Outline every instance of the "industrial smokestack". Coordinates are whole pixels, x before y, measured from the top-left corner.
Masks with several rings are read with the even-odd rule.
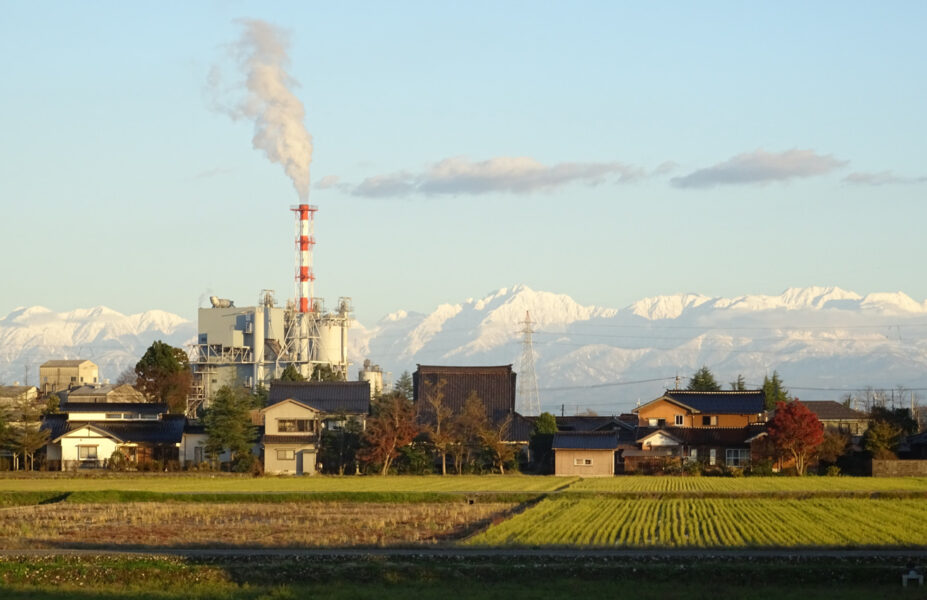
[[[290,89],[299,84],[287,73],[289,41],[285,31],[261,20],[253,19],[242,19],[238,21],[243,27],[241,38],[231,47],[231,52],[244,78],[243,84],[248,92],[231,106],[216,103],[217,108],[235,120],[246,118],[254,121],[253,147],[264,152],[269,160],[282,166],[291,180],[302,202],[308,201],[312,147],[312,140],[303,123],[305,112],[303,105]],[[219,72],[214,68],[210,76],[210,85],[215,93],[219,85]]]

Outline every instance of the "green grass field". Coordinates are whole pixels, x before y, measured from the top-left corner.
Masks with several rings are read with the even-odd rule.
[[[490,527],[467,541],[468,546],[590,546],[616,548],[867,548],[914,548],[927,546],[927,500],[913,499],[814,498],[803,499],[757,498],[622,499],[605,496],[597,497],[559,496],[546,499],[523,513]]]
[[[359,557],[335,560],[304,558],[232,558],[193,562],[175,557],[11,557],[0,561],[0,595],[6,600],[40,600],[65,597],[80,600],[131,598],[160,599],[292,600],[302,598],[394,600],[464,598],[470,600],[504,599],[509,600],[606,596],[610,598],[639,600],[714,599],[720,598],[813,600],[839,597],[845,600],[923,598],[923,588],[900,588],[898,576],[905,563],[896,559],[867,558],[863,560],[770,558],[757,562],[729,556],[705,560],[678,558],[661,559],[624,557],[611,560],[592,560],[587,556],[565,557],[455,557],[439,559],[424,557]]]

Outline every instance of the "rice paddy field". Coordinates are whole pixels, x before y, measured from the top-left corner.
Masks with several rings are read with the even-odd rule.
[[[466,544],[478,546],[566,546],[624,548],[914,548],[927,545],[927,502],[923,499],[816,498],[796,499],[768,498],[716,498],[624,499],[605,496],[589,498],[565,496],[545,499],[536,506],[469,539]]]
[[[746,494],[767,493],[866,492],[873,493],[898,491],[927,492],[927,477],[888,478],[856,477],[818,477],[814,476],[796,477],[680,477],[658,476],[625,476],[619,477],[585,479],[570,483],[569,490],[643,494],[689,492],[698,493]]]

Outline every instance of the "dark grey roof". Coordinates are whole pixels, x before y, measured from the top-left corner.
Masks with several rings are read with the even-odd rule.
[[[60,409],[61,413],[83,413],[134,412],[144,414],[167,414],[169,405],[162,403],[134,402],[128,403],[78,402],[67,402],[61,404]]]
[[[815,414],[819,420],[838,420],[843,421],[864,420],[868,420],[868,416],[864,413],[849,408],[835,401],[802,401],[800,402]]]
[[[283,382],[275,381],[271,383],[268,400],[268,406],[289,399],[295,400],[323,413],[332,414],[368,414],[370,405],[370,383],[365,381],[353,382]]]
[[[555,434],[553,439],[552,446],[553,449],[572,449],[595,450],[615,450],[618,446],[618,436],[616,432],[612,431],[605,432],[563,432]]]
[[[262,439],[265,444],[313,444],[318,442],[318,436],[315,434],[306,434],[302,435],[296,434],[271,434],[269,435],[264,435]]]
[[[65,415],[50,415],[43,421],[43,428],[49,430],[51,441],[67,433],[89,425],[107,433],[125,442],[161,444],[173,444],[181,442],[186,420],[183,415],[165,415],[162,419],[147,421],[67,421]]]
[[[413,376],[414,401],[419,409],[420,419],[429,412],[422,407],[425,394],[436,387],[442,379],[445,383],[443,389],[445,406],[449,406],[453,414],[460,414],[468,398],[475,393],[483,403],[488,417],[494,425],[498,426],[515,411],[516,374],[512,370],[511,365],[491,366],[447,366],[419,365]]]
[[[558,431],[566,432],[599,431],[609,431],[628,428],[630,426],[620,421],[616,417],[610,416],[565,416],[561,417],[555,417],[557,425]]]
[[[523,416],[517,413],[513,413],[513,417],[509,424],[508,428],[504,433],[504,440],[510,442],[526,442],[530,441],[531,435],[534,429],[534,422],[532,418]]]
[[[667,390],[664,396],[672,399],[699,412],[717,414],[759,414],[765,410],[765,395],[762,390],[748,391],[731,391],[705,392],[674,390]]]
[[[663,431],[681,441],[684,445],[693,446],[747,446],[746,440],[766,431],[764,423],[741,428],[713,427],[665,427],[661,428],[653,427],[639,427],[637,431],[637,440],[639,441],[658,430]]]

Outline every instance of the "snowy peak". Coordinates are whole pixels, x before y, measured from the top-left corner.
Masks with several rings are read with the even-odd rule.
[[[632,314],[651,320],[675,319],[682,315],[687,309],[700,306],[712,299],[705,296],[690,293],[646,298],[632,304],[628,308]]]

